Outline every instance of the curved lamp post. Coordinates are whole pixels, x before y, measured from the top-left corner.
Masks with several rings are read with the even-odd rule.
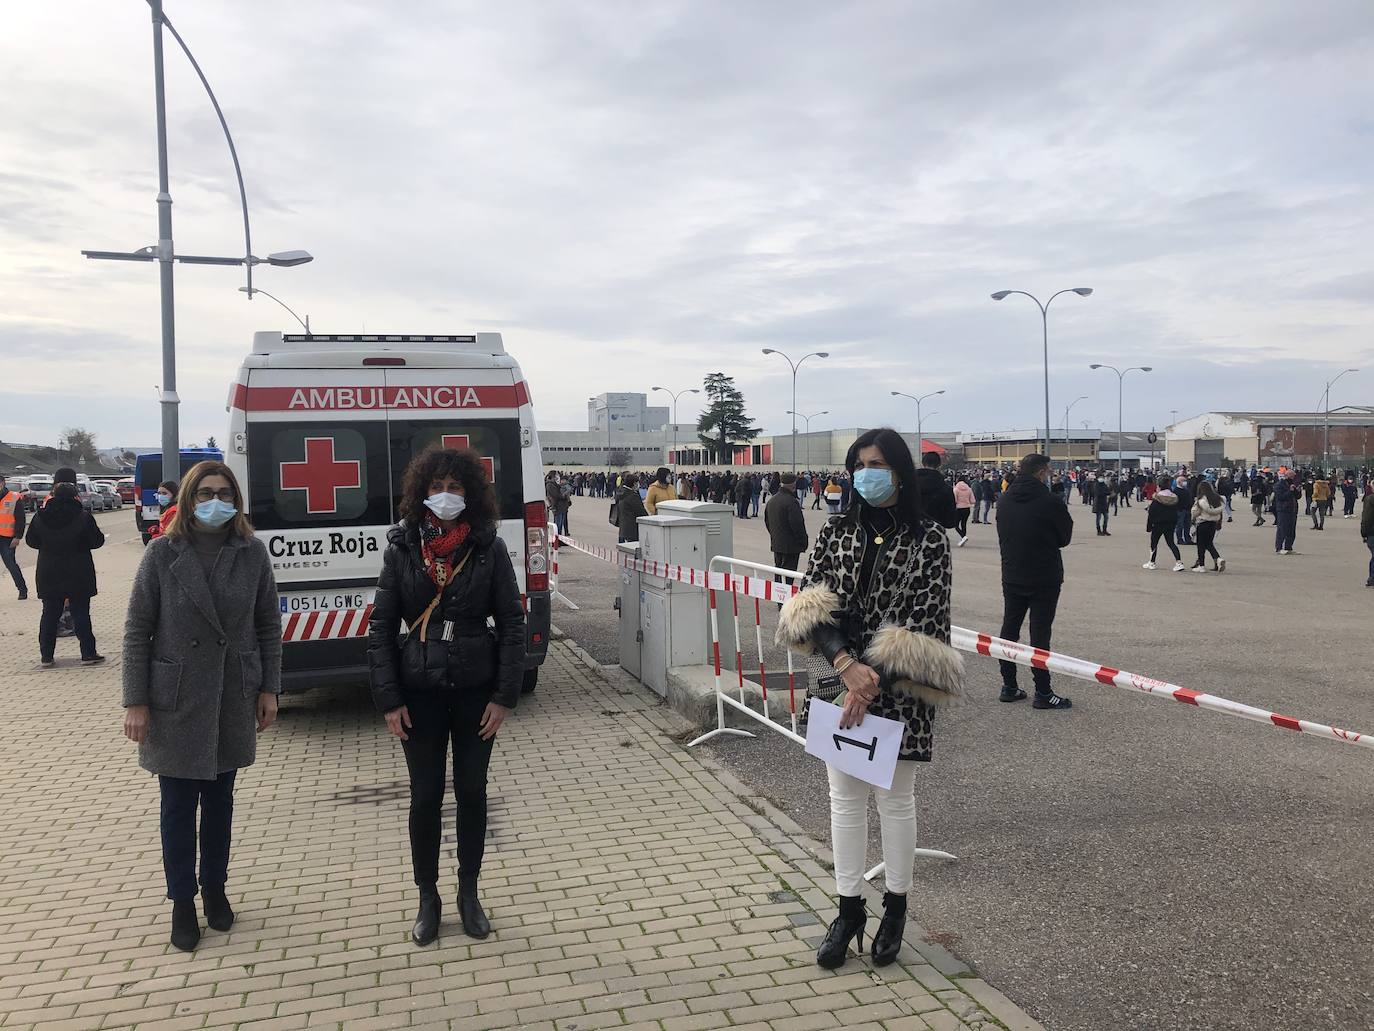
[[[922,424],[923,420],[921,406],[922,402],[931,397],[944,394],[946,390],[942,389],[919,396],[912,395],[898,391],[891,391],[891,396],[903,397],[915,401],[918,409],[917,458],[918,464],[921,457],[920,453],[922,446]]]
[[[1069,415],[1071,410],[1079,401],[1087,399],[1088,395],[1082,395],[1075,399],[1066,406],[1064,421],[1066,447],[1065,470],[1067,471],[1072,463],[1071,460],[1071,446],[1069,432]]]
[[[1326,471],[1329,464],[1329,416],[1330,412],[1329,395],[1331,387],[1343,376],[1348,373],[1358,372],[1360,370],[1353,368],[1349,368],[1344,370],[1326,384],[1323,404],[1324,416],[1323,450],[1322,457],[1323,471]]]
[[[1078,287],[1058,291],[1042,304],[1033,294],[1019,290],[1001,290],[990,295],[993,300],[1000,301],[1013,294],[1020,294],[1026,296],[1036,303],[1042,314],[1042,326],[1044,365],[1044,380],[1045,452],[1048,458],[1050,447],[1050,416],[1049,397],[1047,309],[1054,299],[1062,294],[1073,293],[1086,298],[1092,294],[1092,288]]]
[[[92,259],[159,262],[160,282],[162,354],[162,384],[159,391],[162,408],[162,475],[167,479],[180,480],[179,440],[179,397],[176,391],[176,373],[173,262],[208,265],[240,265],[245,266],[249,298],[257,291],[252,285],[252,267],[263,263],[286,267],[303,264],[313,260],[308,252],[301,250],[278,252],[261,259],[252,253],[246,194],[238,158],[224,115],[206,78],[186,44],[163,13],[163,0],[146,0],[152,12],[156,127],[159,188],[156,201],[158,214],[158,243],[132,252],[82,250],[84,255]],[[244,257],[230,257],[175,254],[173,241],[169,181],[162,30],[164,26],[182,48],[210,98],[228,143],[239,188],[245,239]]]
[[[1116,373],[1119,379],[1118,408],[1119,421],[1117,447],[1118,456],[1117,463],[1117,476],[1119,481],[1122,474],[1122,459],[1124,447],[1123,438],[1123,406],[1124,376],[1131,371],[1141,371],[1147,373],[1152,372],[1152,367],[1132,367],[1123,370],[1111,365],[1100,363],[1093,363],[1088,367],[1093,370],[1108,369]]]
[[[784,358],[792,369],[792,410],[796,409],[796,379],[798,370],[805,360],[812,357],[824,359],[829,357],[829,353],[825,352],[808,353],[795,362],[784,352],[771,348],[763,348],[762,353],[766,355],[776,354]],[[795,475],[797,465],[795,458],[796,428],[796,418],[794,414],[792,425],[791,456],[792,471]]]
[[[829,414],[828,410],[824,410],[810,415],[809,416],[802,413],[788,410],[787,414],[802,418],[806,427],[805,432],[808,438],[806,444],[806,467],[808,472],[810,468],[809,455],[809,419],[811,418]]]
[[[662,391],[669,394],[673,398],[672,409],[673,437],[673,469],[677,468],[677,406],[678,398],[684,393],[691,393],[698,394],[702,391],[698,388],[689,388],[676,392],[661,386],[653,386],[651,391]],[[665,432],[665,446],[667,441]]]

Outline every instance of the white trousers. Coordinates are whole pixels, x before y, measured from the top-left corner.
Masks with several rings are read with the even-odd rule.
[[[917,834],[914,785],[917,762],[898,760],[891,790],[875,787],[828,765],[831,806],[832,841],[838,896],[849,897],[858,896],[867,864],[868,818],[868,799],[870,791],[876,794],[885,869],[886,890],[895,894],[905,894],[911,889]]]

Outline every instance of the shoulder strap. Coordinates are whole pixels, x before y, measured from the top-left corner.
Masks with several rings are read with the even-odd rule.
[[[427,628],[430,616],[438,605],[443,595],[443,590],[437,589],[435,594],[416,624],[419,630],[419,639],[423,644],[427,639]],[[475,546],[468,550],[458,565],[454,568],[453,572],[445,585],[445,590],[448,585],[453,583],[457,576],[466,565],[475,550]]]

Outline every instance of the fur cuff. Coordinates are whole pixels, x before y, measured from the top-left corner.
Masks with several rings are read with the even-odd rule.
[[[817,629],[824,625],[835,623],[834,611],[840,607],[839,598],[833,591],[821,586],[809,586],[782,605],[774,643],[788,648],[799,655],[813,655],[816,651],[812,639]]]
[[[951,647],[927,635],[892,625],[884,625],[876,633],[865,654],[865,661],[891,678],[891,689],[896,693],[909,695],[934,706],[944,705],[963,694],[963,658]]]

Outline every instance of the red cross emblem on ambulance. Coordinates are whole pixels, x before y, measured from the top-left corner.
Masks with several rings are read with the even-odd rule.
[[[280,483],[283,491],[305,490],[307,513],[312,515],[338,512],[338,490],[361,488],[361,462],[357,460],[335,460],[335,440],[331,437],[307,437],[304,441],[304,462],[280,462]]]
[[[466,434],[446,434],[441,436],[440,446],[445,449],[470,450],[470,436]],[[480,460],[489,481],[494,483],[494,460],[490,457],[481,457]]]

